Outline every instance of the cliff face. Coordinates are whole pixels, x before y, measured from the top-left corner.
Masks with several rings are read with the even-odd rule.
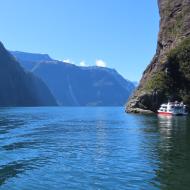
[[[190,0],[158,0],[158,3],[160,15],[160,29],[159,33],[156,53],[150,65],[146,69],[143,74],[143,76],[137,89],[129,101],[127,105],[126,112],[147,112],[152,111],[154,112],[158,109],[159,105],[165,101],[171,100],[176,100],[183,101],[190,106]]]
[[[56,105],[56,102],[54,98],[47,87],[46,86],[39,78],[28,72],[25,72],[24,70],[15,59],[4,47],[2,43],[0,43],[0,106],[47,106]]]

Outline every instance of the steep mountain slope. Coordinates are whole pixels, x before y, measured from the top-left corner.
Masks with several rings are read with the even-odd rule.
[[[15,55],[15,52],[11,52],[18,59],[19,59],[23,67],[27,70],[33,71],[36,75],[42,78],[50,89],[58,101],[59,105],[70,106],[121,106],[125,104],[126,100],[131,94],[135,87],[133,83],[126,80],[114,70],[112,69],[96,67],[79,67],[75,65],[70,64],[54,60],[44,61],[41,60],[35,61],[31,58],[28,58],[24,56],[25,53],[20,52],[19,55],[23,55],[18,57],[18,51]]]
[[[0,106],[39,106],[56,105],[56,102],[54,98],[47,87],[46,86],[39,78],[33,76],[33,74],[24,71],[24,70],[15,59],[4,47],[2,43],[0,43]]]
[[[160,22],[160,30],[159,34],[156,54],[153,59],[150,65],[146,69],[143,74],[140,84],[131,99],[129,100],[126,111],[129,112],[144,112],[151,111],[155,112],[158,108],[161,103],[165,101],[171,100],[175,100],[184,101],[190,107],[190,0],[158,0],[159,10],[161,19]]]

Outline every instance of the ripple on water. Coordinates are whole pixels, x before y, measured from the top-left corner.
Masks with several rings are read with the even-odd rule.
[[[101,189],[154,190],[161,189],[184,190],[190,187],[190,131],[189,127],[190,121],[188,117],[162,118],[155,116],[145,116],[125,114],[122,108],[61,108],[16,108],[0,109],[0,116],[0,189],[5,190],[10,189],[16,190],[25,189],[30,190],[37,189],[41,190],[58,189]]]

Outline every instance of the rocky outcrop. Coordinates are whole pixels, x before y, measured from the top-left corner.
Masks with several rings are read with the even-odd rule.
[[[4,47],[2,43],[0,43],[0,106],[50,106],[57,105],[55,100],[53,96],[47,87],[42,81],[42,80],[32,74],[32,73],[24,71],[24,70],[19,64],[16,60]]]
[[[190,0],[158,0],[159,10],[161,19],[160,20],[160,30],[158,38],[157,48],[156,53],[150,65],[146,69],[143,74],[143,76],[137,89],[133,95],[128,102],[126,109],[127,112],[147,112],[147,110],[155,112],[163,101],[174,100],[184,101],[189,107],[190,105],[190,48]]]

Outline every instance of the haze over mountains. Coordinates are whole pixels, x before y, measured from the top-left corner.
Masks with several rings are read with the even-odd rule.
[[[68,106],[120,106],[124,105],[131,94],[136,86],[131,81],[126,80],[113,69],[91,66],[93,67],[81,67],[63,62],[51,59],[47,54],[36,54],[20,52],[11,52],[26,70],[31,71],[43,80],[49,88],[56,99],[59,105]]]
[[[44,84],[42,80],[32,74],[32,73],[24,71],[24,70],[10,53],[6,50],[1,42],[0,43],[0,106],[52,106],[57,105],[55,100],[53,96],[46,85]]]

